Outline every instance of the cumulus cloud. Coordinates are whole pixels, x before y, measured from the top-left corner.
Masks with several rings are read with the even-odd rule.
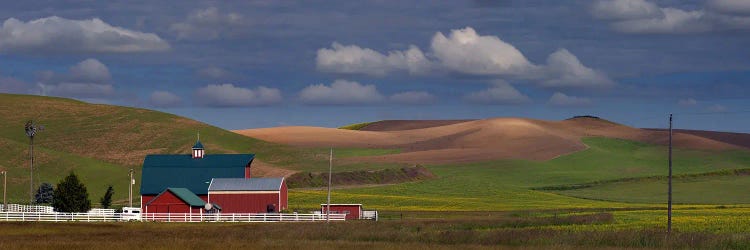
[[[378,103],[383,101],[384,97],[377,89],[375,85],[361,84],[357,82],[344,80],[335,80],[331,85],[318,84],[309,86],[300,91],[299,96],[301,102],[306,104],[321,105],[345,105],[350,104],[357,105]]]
[[[238,32],[243,32],[247,28],[248,22],[242,15],[235,13],[222,13],[215,7],[209,7],[207,8],[194,11],[182,22],[175,23],[170,26],[170,30],[175,33],[178,39],[199,40],[214,40],[223,37],[229,37],[234,35]]]
[[[560,92],[556,92],[549,98],[548,104],[555,106],[568,107],[577,107],[590,106],[592,103],[590,99],[582,97],[570,96]]]
[[[232,84],[215,84],[199,88],[195,93],[196,101],[201,104],[213,107],[236,107],[259,106],[265,106],[280,103],[282,99],[281,91],[278,89],[265,87],[261,86],[254,89],[245,88],[241,87],[237,87]]]
[[[686,99],[682,99],[678,101],[678,105],[683,106],[694,106],[698,104],[697,100],[692,98],[688,98]]]
[[[330,48],[322,48],[317,51],[316,62],[317,68],[322,71],[338,73],[354,73],[381,76],[394,71],[406,71],[413,74],[418,74],[427,71],[430,64],[428,60],[420,49],[414,45],[410,46],[408,50],[402,51],[391,51],[386,55],[371,49],[361,47],[354,45],[347,46],[334,42]]]
[[[583,65],[576,56],[565,49],[561,49],[548,56],[547,64],[544,70],[549,76],[541,81],[541,85],[547,87],[588,87],[599,88],[610,87],[615,85],[614,81],[610,80],[604,73],[592,69]]]
[[[503,75],[514,75],[523,74],[529,71],[533,66],[519,50],[495,36],[480,36],[472,27],[467,27],[463,29],[452,30],[448,37],[438,31],[434,36],[431,44],[433,53],[440,63],[447,69],[461,73],[484,75],[490,74]]]
[[[37,53],[49,52],[64,53],[120,53],[154,51],[161,51],[170,49],[170,45],[155,34],[136,31],[110,25],[98,18],[83,20],[73,20],[52,16],[24,22],[14,18],[6,19],[0,29],[0,51],[7,52],[17,52],[22,53],[26,52]]]
[[[334,42],[331,49],[325,48],[319,49],[317,55],[317,66],[319,70],[340,73],[355,73],[381,76],[394,71],[401,70],[413,73],[423,73],[428,70],[435,72],[448,71],[461,74],[485,76],[500,78],[516,78],[534,81],[543,87],[563,88],[576,87],[609,87],[616,84],[603,73],[587,67],[580,62],[578,58],[567,50],[561,49],[550,55],[547,61],[547,65],[536,65],[531,62],[517,49],[512,45],[503,41],[498,36],[480,35],[471,26],[463,29],[452,30],[447,36],[438,31],[433,37],[429,59],[417,46],[411,46],[408,51],[393,51],[386,55],[374,50],[353,45],[345,46]]]
[[[59,74],[49,71],[40,72],[40,78],[37,84],[37,94],[44,95],[83,98],[100,98],[112,96],[115,92],[114,86],[112,84],[112,79],[108,67],[96,59],[91,58],[80,62],[70,68],[67,73]]]
[[[419,105],[433,104],[436,100],[436,97],[428,92],[420,91],[408,91],[394,94],[390,96],[389,100],[394,103],[402,104]]]
[[[744,0],[709,0],[708,5],[714,10],[725,13],[734,14],[750,14],[750,1]]]
[[[724,0],[713,1],[709,4],[712,8],[693,10],[686,10],[668,7],[660,7],[653,3],[643,0],[599,0],[592,5],[592,15],[596,18],[614,21],[610,24],[614,30],[624,33],[639,34],[686,34],[733,30],[750,30],[750,17],[733,15],[744,12],[746,5],[746,1]]]
[[[175,94],[167,91],[154,91],[150,96],[149,100],[149,104],[156,107],[174,107],[182,105],[182,99]]]
[[[70,76],[74,79],[80,81],[85,81],[97,83],[103,83],[111,80],[111,76],[107,66],[102,63],[96,59],[89,58],[77,64],[70,68]]]
[[[531,99],[527,96],[523,94],[511,85],[505,82],[499,81],[489,88],[481,91],[470,93],[464,97],[465,100],[474,103],[483,104],[506,105],[515,105],[531,103]]]

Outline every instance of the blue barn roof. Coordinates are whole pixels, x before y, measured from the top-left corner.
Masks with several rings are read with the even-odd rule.
[[[144,158],[141,187],[140,191],[141,195],[156,195],[170,187],[183,187],[197,195],[204,195],[208,193],[208,188],[209,184],[213,178],[244,178],[245,174],[245,167],[250,165],[254,158],[255,154],[214,154],[206,155],[202,158],[193,159],[191,155],[149,155]]]

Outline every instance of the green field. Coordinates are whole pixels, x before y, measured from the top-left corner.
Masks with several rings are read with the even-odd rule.
[[[664,204],[666,184],[660,181],[623,183],[598,186],[594,188],[565,191],[533,190],[542,187],[587,183],[633,177],[667,176],[666,147],[616,139],[600,138],[587,138],[583,140],[590,149],[544,162],[510,160],[465,164],[426,166],[440,178],[432,180],[376,187],[341,189],[336,189],[333,198],[339,202],[349,202],[364,203],[369,207],[382,210],[473,211],[482,210],[487,211],[533,209],[651,207],[655,204]],[[705,176],[698,180],[683,179],[675,184],[675,202],[687,204],[750,204],[749,197],[744,191],[750,189],[749,176]],[[750,168],[750,155],[746,151],[712,152],[678,149],[674,153],[674,174],[694,174],[724,170]],[[324,191],[308,190],[293,190],[290,195],[299,210],[315,207],[325,196]]]

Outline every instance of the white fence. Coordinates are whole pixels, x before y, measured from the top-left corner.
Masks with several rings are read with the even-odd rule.
[[[41,213],[51,213],[54,211],[53,207],[49,206],[41,206],[37,205],[33,206],[29,205],[11,204],[8,204],[6,208],[3,204],[0,204],[0,212],[9,212],[7,211],[16,212]]]
[[[142,221],[175,222],[284,222],[327,221],[326,214],[284,214],[268,213],[246,214],[198,214],[176,213],[147,213],[142,215]],[[0,221],[36,221],[59,222],[73,221],[88,222],[103,222],[122,221],[126,219],[128,215],[124,216],[120,213],[106,214],[108,213],[38,213],[16,212],[0,212]],[[345,214],[330,214],[330,221],[345,221]]]

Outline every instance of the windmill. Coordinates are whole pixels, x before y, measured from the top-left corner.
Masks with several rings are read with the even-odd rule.
[[[30,203],[28,204],[33,204],[34,200],[33,193],[33,161],[34,160],[33,153],[33,145],[34,137],[38,131],[43,131],[45,127],[37,125],[32,121],[34,120],[29,120],[25,125],[25,130],[26,134],[30,139]]]

